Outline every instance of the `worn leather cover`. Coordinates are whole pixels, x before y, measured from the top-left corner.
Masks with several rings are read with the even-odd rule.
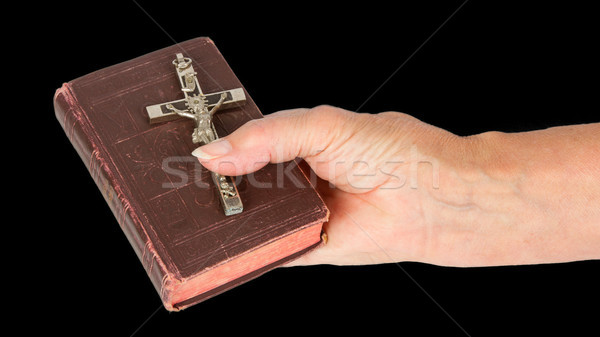
[[[145,107],[183,97],[172,62],[178,52],[192,58],[204,93],[243,87],[212,41],[207,38],[196,38],[89,74],[66,83],[57,91],[54,100],[56,116],[68,137],[86,165],[147,272],[167,310],[180,310],[268,271],[318,245],[320,238],[298,251],[285,252],[286,258],[271,263],[227,284],[179,303],[171,303],[171,291],[175,284],[180,284],[223,263],[227,263],[264,245],[311,226],[321,226],[328,216],[327,208],[296,163],[292,161],[282,166],[268,165],[250,177],[238,177],[238,187],[245,209],[241,214],[228,217],[224,215],[209,174],[190,153],[196,146],[190,141],[194,123],[187,118],[150,126]],[[219,135],[227,135],[248,121],[263,116],[246,91],[247,102],[244,106],[217,112],[213,119]]]

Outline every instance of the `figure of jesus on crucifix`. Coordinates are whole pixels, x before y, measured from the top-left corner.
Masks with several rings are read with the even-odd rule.
[[[192,134],[192,143],[202,143],[207,144],[217,139],[218,137],[214,129],[214,126],[212,122],[212,116],[221,106],[227,96],[226,93],[222,93],[220,98],[216,105],[213,106],[212,109],[208,110],[204,95],[196,95],[188,97],[186,104],[188,110],[180,110],[175,108],[172,104],[169,104],[165,107],[180,116],[189,118],[194,120],[196,126]]]
[[[204,95],[199,95],[189,96],[186,103],[188,110],[180,110],[175,108],[172,104],[169,104],[165,107],[180,116],[192,119],[194,120],[196,126],[192,134],[192,143],[202,143],[207,144],[219,138],[218,137],[212,122],[212,116],[221,106],[227,96],[226,93],[222,93],[218,102],[209,111],[208,109]],[[227,181],[227,178],[219,175],[217,179],[221,192],[224,197],[229,197],[237,195],[234,189]]]
[[[192,59],[185,57],[179,52],[172,63],[176,67],[177,75],[181,86],[181,90],[184,94],[184,99],[159,104],[146,107],[151,123],[163,122],[179,116],[194,120],[195,127],[192,133],[192,143],[208,144],[219,138],[212,121],[213,114],[223,107],[234,107],[245,101],[245,96],[241,88],[205,95],[200,88],[197,75],[192,66]],[[224,209],[225,215],[239,214],[244,208],[233,178],[210,172],[214,183],[218,190],[218,194]]]

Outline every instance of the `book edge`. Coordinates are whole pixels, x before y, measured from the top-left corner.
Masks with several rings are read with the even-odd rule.
[[[176,303],[163,303],[167,310],[173,312],[177,312],[216,296],[255,279],[268,272],[280,267],[284,264],[292,261],[320,246],[323,242],[320,238],[317,242],[299,251],[289,255],[281,259],[264,266],[244,275],[244,276],[212,289],[189,299]],[[312,225],[322,227],[325,222],[320,222]]]
[[[72,81],[64,84],[61,88],[57,89],[54,96],[54,103],[55,115],[73,146],[80,157],[104,198],[129,242],[142,264],[152,283],[161,297],[168,295],[164,290],[172,282],[175,274],[167,269],[166,265],[154,247],[151,239],[143,226],[139,224],[139,220],[135,214],[131,214],[129,202],[115,181],[116,177],[107,164],[105,151],[97,146],[98,142],[94,143],[92,139],[97,137],[90,127],[84,111],[77,99],[71,85]]]

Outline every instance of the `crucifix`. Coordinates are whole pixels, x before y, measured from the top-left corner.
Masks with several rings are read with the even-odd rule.
[[[240,106],[244,104],[246,99],[242,88],[232,89],[205,95],[201,90],[197,76],[192,66],[192,60],[178,53],[173,61],[184,97],[183,99],[176,100],[146,107],[151,124],[168,121],[181,117],[188,118],[194,120],[195,126],[192,136],[192,143],[202,145],[207,144],[219,138],[212,122],[212,117],[214,113],[221,109]],[[217,188],[220,201],[227,216],[242,212],[243,206],[234,179],[230,177],[211,172],[212,180]]]

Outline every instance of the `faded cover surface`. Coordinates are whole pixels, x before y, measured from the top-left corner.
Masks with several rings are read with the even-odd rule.
[[[327,208],[300,169],[293,163],[280,167],[269,165],[252,176],[238,177],[238,187],[245,209],[241,214],[228,217],[224,215],[209,174],[190,153],[196,146],[190,141],[194,122],[187,118],[151,126],[145,111],[146,106],[182,98],[178,80],[171,62],[179,51],[192,58],[203,91],[207,93],[243,87],[212,41],[207,38],[197,38],[97,71],[64,84],[56,93],[54,101],[56,115],[66,134],[85,163],[149,275],[167,310],[177,310],[196,303],[280,265],[288,259],[270,264],[242,278],[175,306],[168,300],[175,285],[273,241],[310,226],[320,226],[328,217]],[[263,116],[246,91],[247,102],[244,106],[217,112],[213,118],[219,135],[229,134],[248,120]],[[289,252],[292,259],[301,252]],[[263,187],[257,187],[256,181],[263,183]]]

